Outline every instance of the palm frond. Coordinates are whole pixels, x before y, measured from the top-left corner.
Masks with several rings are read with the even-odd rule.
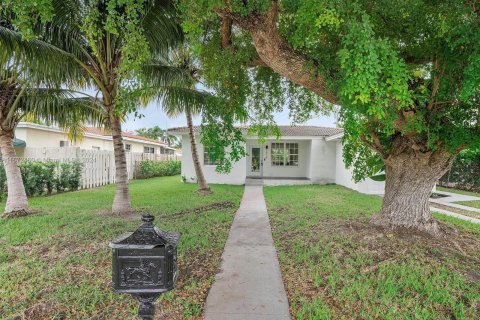
[[[94,98],[86,95],[80,96],[75,92],[68,90],[60,89],[30,88],[27,92],[21,99],[18,112],[23,115],[28,115],[36,119],[49,123],[54,123],[70,132],[69,136],[74,140],[84,132],[84,124],[87,123],[94,126],[101,127],[106,126],[108,120],[98,101]]]
[[[163,55],[168,52],[168,50],[180,44],[183,40],[183,34],[178,13],[171,1],[158,0],[156,1],[151,1],[147,4],[146,13],[142,20],[142,26],[144,30],[144,34],[149,44],[151,52],[153,56]]]
[[[150,97],[162,103],[164,111],[166,112],[169,117],[177,116],[187,111],[187,110],[193,114],[199,114],[204,110],[206,106],[213,104],[218,103],[217,97],[205,91],[201,91],[180,86],[165,86],[155,88],[155,94],[152,94]]]
[[[188,87],[192,87],[195,82],[192,77],[186,69],[173,66],[166,63],[158,62],[154,63],[149,63],[144,65],[142,69],[143,72],[147,78],[148,84],[151,87],[162,87],[167,85],[176,84]]]
[[[22,39],[21,35],[10,29],[0,26],[0,46],[8,57],[9,61],[13,61],[19,67],[19,71],[27,74],[32,83],[46,83],[51,84],[72,83],[84,78],[84,72],[76,61],[73,55],[52,45],[38,39],[30,40],[26,40]]]

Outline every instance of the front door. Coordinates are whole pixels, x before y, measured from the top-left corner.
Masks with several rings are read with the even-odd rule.
[[[250,146],[249,159],[249,175],[252,176],[262,176],[263,164],[262,152],[262,148],[260,147],[252,146],[251,148]]]

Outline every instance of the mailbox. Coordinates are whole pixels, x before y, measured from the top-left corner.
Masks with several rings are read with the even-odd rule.
[[[174,288],[177,277],[177,246],[179,235],[175,233],[166,232],[158,229],[153,223],[154,217],[150,215],[142,215],[143,224],[135,231],[127,233],[123,235],[115,241],[110,242],[109,246],[113,249],[113,273],[112,278],[114,291],[118,293],[127,293],[131,295],[140,302],[139,312],[138,315],[144,319],[153,319],[155,308],[154,304],[159,295]]]

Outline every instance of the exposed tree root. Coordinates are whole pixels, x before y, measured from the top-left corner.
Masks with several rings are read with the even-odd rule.
[[[14,218],[28,216],[37,213],[37,212],[29,210],[18,210],[14,211],[6,212],[0,217],[6,219],[10,218]]]
[[[205,188],[207,189],[198,189],[197,192],[198,194],[203,195],[208,195],[213,194],[213,191],[209,188]]]
[[[377,214],[372,217],[370,222],[375,225],[385,228],[396,229],[407,229],[427,234],[434,237],[438,237],[443,234],[436,220],[433,218],[427,221],[413,221],[401,219],[393,219],[393,217],[380,214]]]

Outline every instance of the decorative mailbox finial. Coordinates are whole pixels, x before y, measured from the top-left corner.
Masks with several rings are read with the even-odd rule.
[[[154,218],[151,214],[142,215],[143,223],[136,231],[124,234],[116,240],[111,242],[109,245],[113,250],[113,290],[118,293],[129,293],[140,302],[139,312],[138,315],[144,319],[153,319],[155,308],[154,304],[159,295],[174,288],[177,277],[177,244],[179,239],[179,235],[175,233],[165,232],[160,230],[153,225]]]

